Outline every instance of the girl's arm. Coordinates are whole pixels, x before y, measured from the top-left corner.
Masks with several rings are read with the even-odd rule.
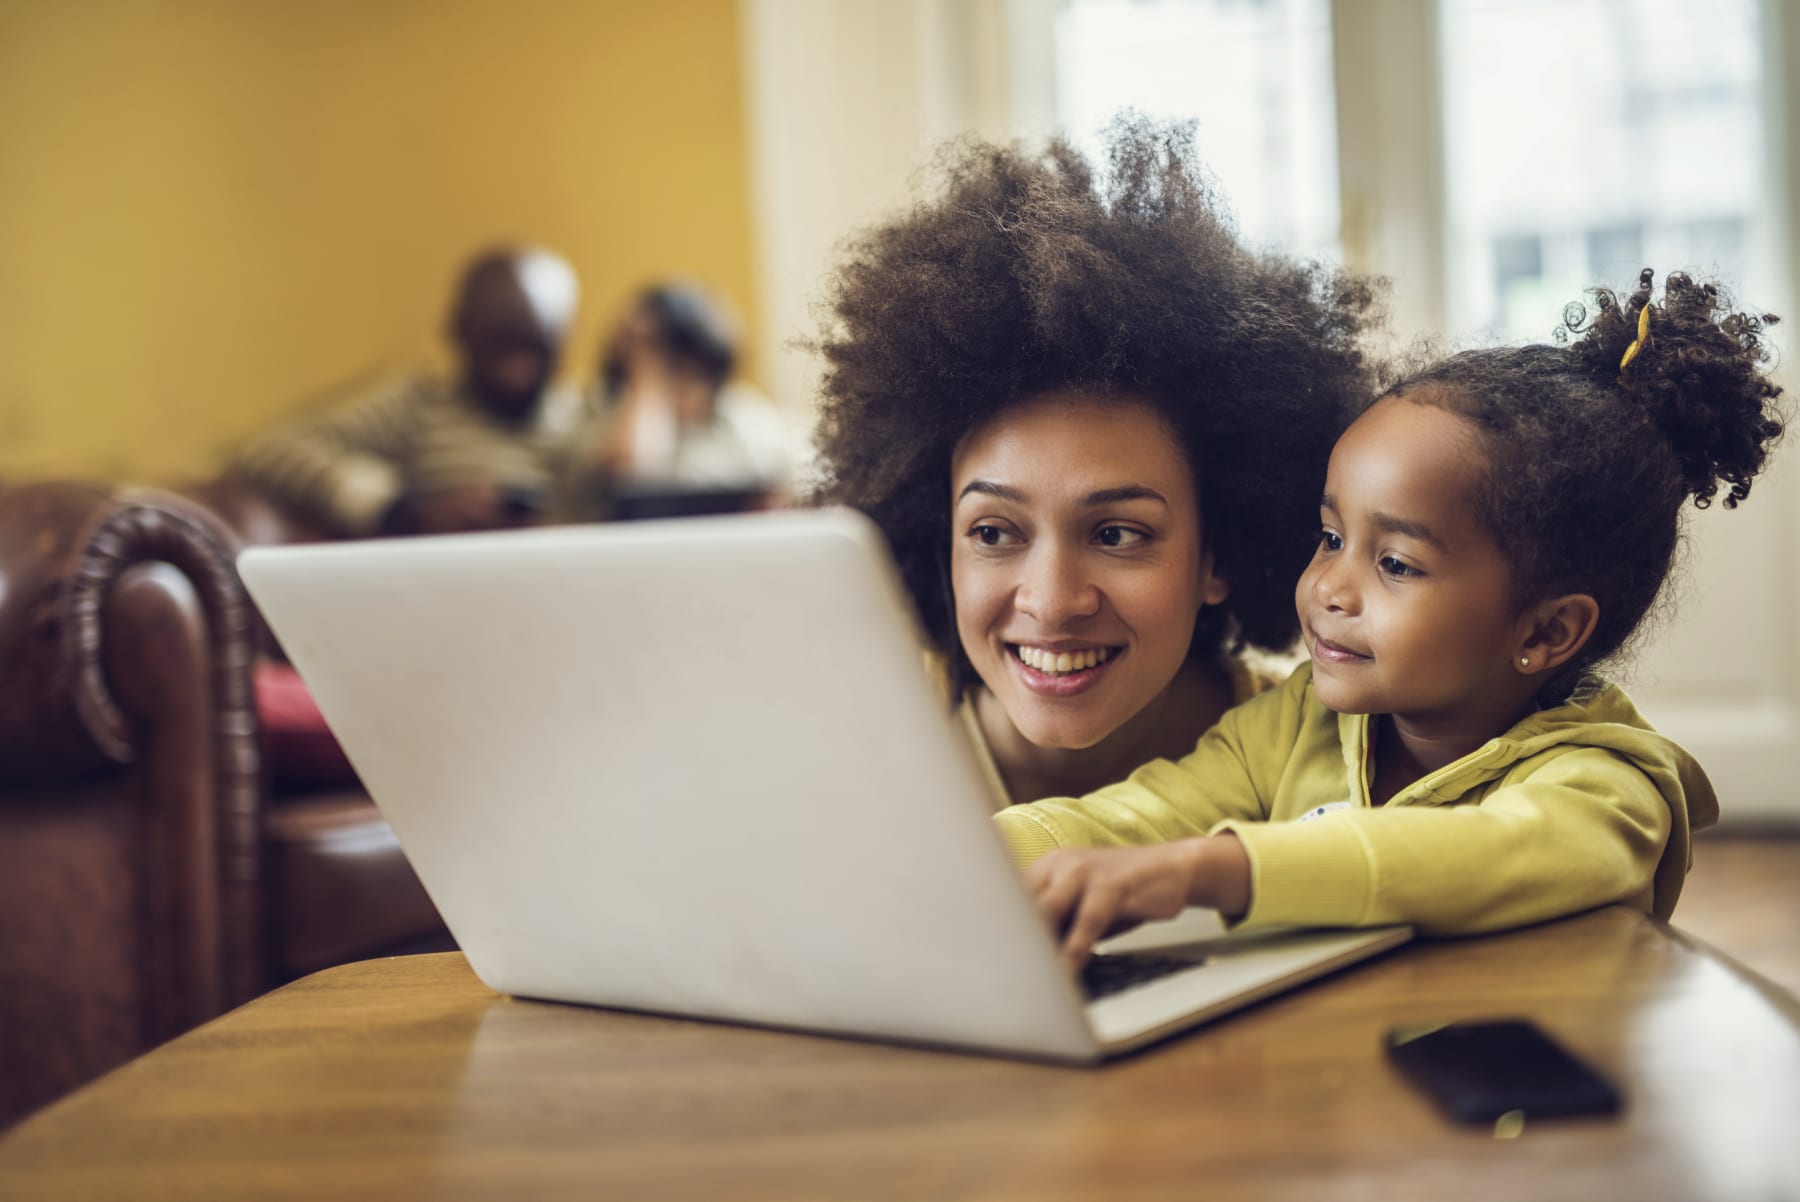
[[[1668,850],[1675,815],[1662,790],[1630,761],[1599,748],[1582,748],[1519,767],[1477,798],[1454,804],[1405,804],[1330,812],[1311,821],[1227,821],[1213,835],[1146,847],[1058,850],[1035,863],[1026,876],[1041,911],[1063,937],[1064,955],[1078,966],[1099,939],[1138,922],[1174,916],[1185,904],[1208,905],[1248,926],[1365,926],[1407,923],[1433,935],[1468,935],[1527,925],[1618,902],[1667,919],[1678,893],[1685,849]]]
[[[1674,821],[1670,803],[1652,779],[1624,757],[1600,747],[1582,747],[1518,764],[1476,799],[1450,804],[1405,804],[1334,812],[1309,822],[1229,823],[1251,862],[1251,898],[1244,925],[1360,926],[1408,923],[1431,935],[1473,934],[1525,925],[1620,901],[1666,918],[1679,888],[1679,867],[1670,873],[1675,887],[1659,887],[1659,871]]]

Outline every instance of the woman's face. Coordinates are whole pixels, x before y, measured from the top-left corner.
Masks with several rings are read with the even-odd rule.
[[[1193,473],[1172,429],[1148,402],[1061,392],[1024,401],[963,438],[952,460],[952,581],[959,638],[975,669],[1024,738],[1036,746],[1075,749],[1093,746],[1118,729],[1168,687],[1186,659],[1200,606],[1224,601],[1227,589],[1205,551]]]

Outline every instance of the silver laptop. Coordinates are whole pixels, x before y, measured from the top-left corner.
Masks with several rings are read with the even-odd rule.
[[[1198,910],[1102,946],[1111,957],[1157,949],[1175,970],[1093,999],[1068,975],[989,817],[997,803],[925,670],[916,624],[879,533],[849,511],[813,511],[249,550],[238,561],[242,575],[481,980],[512,995],[1076,1062],[1094,1062],[1392,947],[1410,936],[1406,928],[1228,937],[1212,913]]]

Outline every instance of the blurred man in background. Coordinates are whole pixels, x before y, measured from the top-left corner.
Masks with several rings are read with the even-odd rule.
[[[328,537],[485,530],[532,524],[556,510],[572,438],[582,417],[579,397],[551,387],[578,301],[578,282],[568,263],[549,251],[533,248],[503,248],[482,253],[463,271],[447,330],[459,359],[454,376],[420,373],[387,380],[260,437],[237,455],[230,471],[235,480],[270,501],[290,517]]]

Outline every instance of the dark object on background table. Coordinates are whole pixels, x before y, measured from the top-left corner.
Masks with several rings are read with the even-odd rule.
[[[634,488],[613,493],[610,516],[615,520],[637,520],[739,513],[764,508],[767,493],[761,488]]]

